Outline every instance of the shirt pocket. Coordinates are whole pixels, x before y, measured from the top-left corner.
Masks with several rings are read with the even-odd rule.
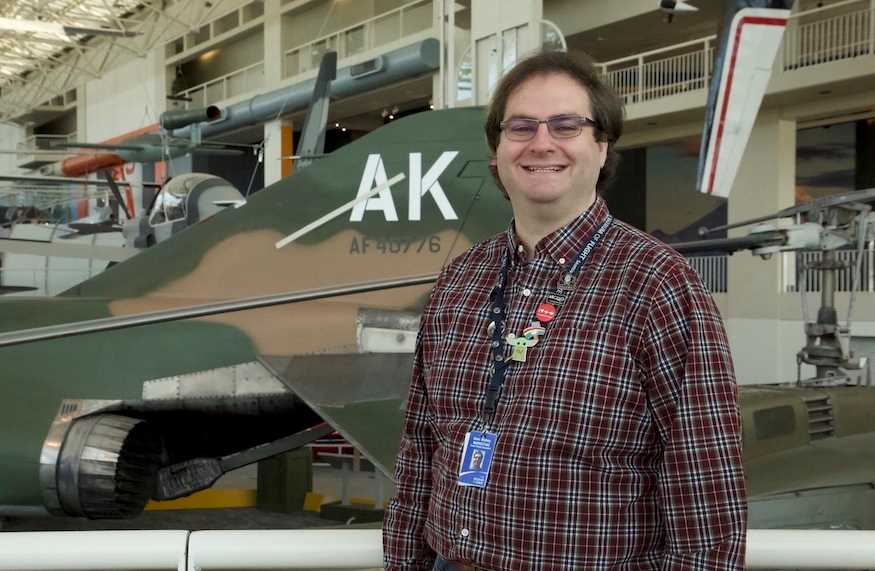
[[[596,321],[581,319],[568,322],[562,334],[555,338],[534,369],[539,371],[529,389],[530,409],[525,413],[533,420],[538,432],[545,435],[541,446],[548,448],[550,452],[580,459],[595,458],[594,462],[601,462],[606,455],[618,457],[639,445],[649,422],[645,392],[624,332],[620,324],[609,319]]]

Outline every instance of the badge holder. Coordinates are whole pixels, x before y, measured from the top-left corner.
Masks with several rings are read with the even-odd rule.
[[[491,432],[471,431],[465,437],[459,470],[458,485],[465,487],[471,487],[486,488],[497,440],[497,435]]]

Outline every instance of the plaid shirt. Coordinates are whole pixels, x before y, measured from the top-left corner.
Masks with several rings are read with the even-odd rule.
[[[536,309],[555,288],[566,267],[609,213],[600,197],[585,214],[540,241],[532,258],[525,260],[513,230],[474,247],[445,268],[423,313],[396,474],[397,495],[388,508],[383,529],[386,569],[430,569],[435,553],[493,570],[564,569],[743,569],[746,525],[746,495],[741,459],[741,430],[733,368],[722,321],[710,295],[695,272],[681,256],[657,240],[616,220],[580,270],[573,294],[563,303],[539,344],[529,349],[526,361],[510,364],[491,429],[499,436],[487,486],[482,489],[457,485],[462,444],[468,431],[484,429],[480,421],[490,375],[489,298],[508,248],[512,251],[505,331],[518,333],[534,319]]]

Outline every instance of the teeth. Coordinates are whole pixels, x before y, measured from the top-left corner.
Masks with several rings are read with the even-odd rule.
[[[559,167],[523,167],[530,172],[558,172],[562,169]]]

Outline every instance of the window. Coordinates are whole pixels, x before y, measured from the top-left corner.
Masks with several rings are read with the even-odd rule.
[[[875,163],[870,159],[875,153],[875,118],[860,120],[802,129],[797,132],[796,159],[796,204],[802,204],[828,195],[875,187]]]
[[[151,226],[182,220],[186,217],[186,204],[187,192],[181,193],[172,191],[165,187],[159,194],[157,198],[149,220]]]
[[[668,243],[699,240],[698,228],[712,227],[727,224],[727,200],[699,193],[696,189],[700,136],[696,135],[681,139],[648,145],[647,147],[622,150],[615,181],[605,192],[605,197],[612,212],[621,219],[647,232]],[[717,232],[707,237],[712,238],[725,237],[725,232]]]

